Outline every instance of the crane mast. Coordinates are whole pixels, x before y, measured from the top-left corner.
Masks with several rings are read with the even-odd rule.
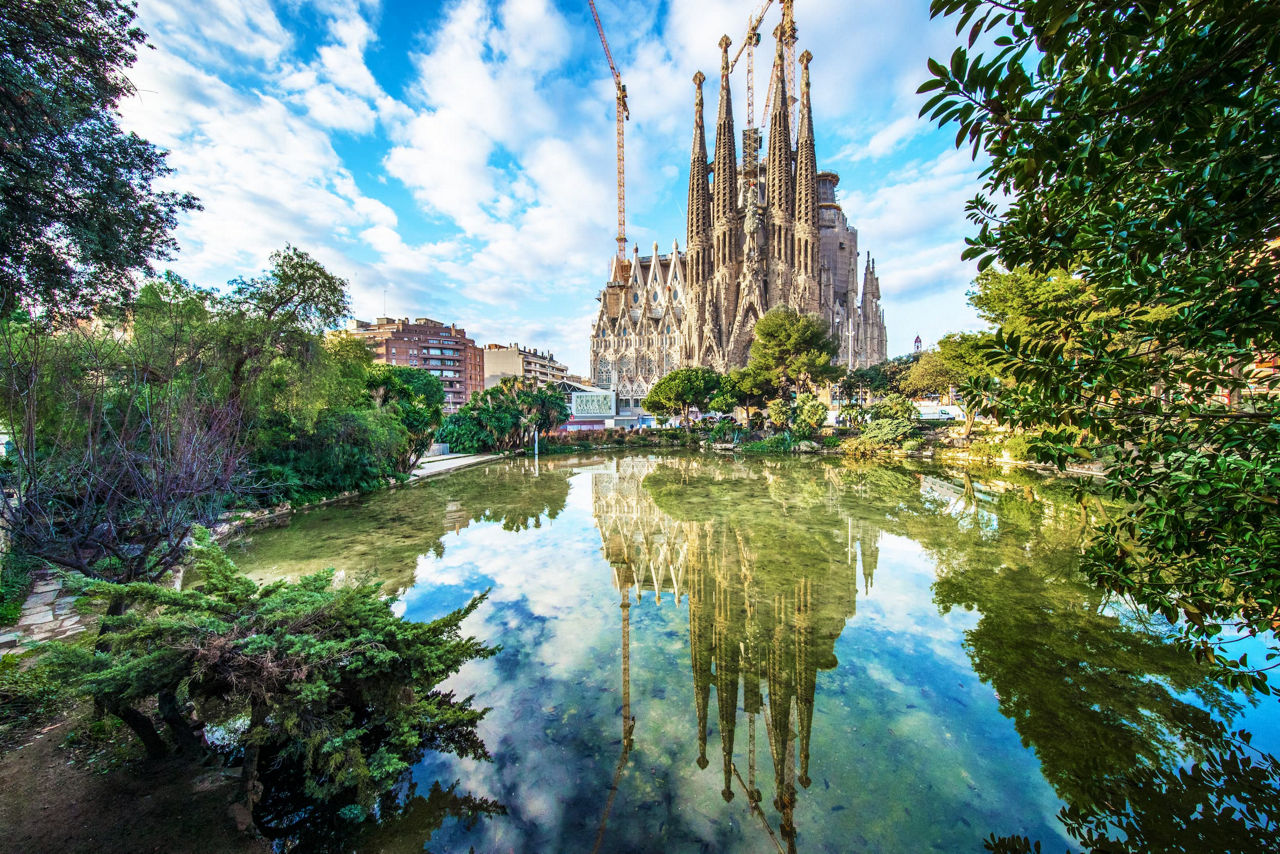
[[[754,100],[754,49],[760,42],[759,27],[773,0],[766,0],[753,15],[749,17],[749,24],[747,34],[729,66],[732,72],[745,49],[747,56],[747,129],[755,127]]]
[[[616,97],[615,110],[616,114],[617,174],[617,210],[618,230],[616,239],[618,246],[617,254],[619,259],[626,262],[625,206],[624,122],[629,119],[629,109],[627,103],[627,90],[621,79],[612,56],[594,0],[588,0],[590,8],[616,88]]]
[[[794,0],[782,0],[782,22],[774,32],[782,39],[785,57],[784,69],[788,91],[788,103],[792,138],[791,143],[795,146],[798,131],[795,118],[795,109],[797,101],[795,93],[795,46],[797,39],[797,29],[794,21],[793,6]],[[772,98],[774,80],[771,73],[761,117],[761,125],[765,123]]]

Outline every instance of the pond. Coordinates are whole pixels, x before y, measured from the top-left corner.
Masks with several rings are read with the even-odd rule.
[[[502,652],[466,666],[447,686],[492,708],[480,727],[491,763],[430,753],[396,793],[401,810],[343,847],[359,851],[844,852],[981,851],[986,837],[1024,835],[1058,852],[1101,830],[1129,838],[1129,850],[1275,851],[1266,823],[1232,816],[1229,806],[1246,802],[1275,816],[1276,701],[1217,688],[1190,656],[1169,643],[1168,625],[1122,608],[1080,580],[1075,554],[1087,521],[1066,483],[1018,471],[672,454],[599,456],[504,462],[300,516],[288,528],[260,531],[231,547],[233,560],[259,580],[332,568],[347,576],[373,571],[409,619],[429,620],[490,591],[464,628]],[[319,848],[295,833],[280,847]]]

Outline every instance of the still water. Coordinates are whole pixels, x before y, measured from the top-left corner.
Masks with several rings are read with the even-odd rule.
[[[286,529],[259,531],[232,548],[232,559],[258,579],[296,576],[331,566],[348,575],[376,572],[409,619],[428,620],[491,591],[464,629],[503,651],[464,668],[446,687],[492,708],[481,726],[491,763],[430,753],[397,794],[407,808],[347,846],[359,851],[850,852],[981,851],[986,837],[1024,835],[1060,852],[1100,829],[1129,840],[1129,850],[1274,851],[1270,823],[1231,818],[1221,803],[1275,807],[1274,770],[1263,756],[1277,747],[1276,701],[1224,691],[1168,640],[1169,626],[1120,607],[1079,580],[1074,556],[1088,520],[1064,483],[1021,472],[799,460],[623,455],[501,463],[299,517]],[[1250,729],[1253,748],[1231,732]]]

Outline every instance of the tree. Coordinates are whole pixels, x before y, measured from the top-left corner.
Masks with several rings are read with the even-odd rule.
[[[153,757],[167,754],[168,746],[139,706],[153,698],[178,750],[200,751],[197,726],[241,722],[242,794],[251,812],[260,797],[259,768],[295,767],[311,799],[347,796],[362,808],[372,807],[378,794],[399,781],[428,748],[486,760],[489,756],[475,729],[485,711],[437,686],[469,660],[491,656],[496,650],[460,633],[460,624],[485,598],[478,595],[467,606],[432,622],[418,623],[397,618],[377,581],[335,587],[332,571],[260,587],[239,572],[204,529],[194,531],[193,570],[203,580],[197,589],[177,590],[161,585],[94,583],[87,588],[91,595],[130,601],[133,610],[107,619],[106,649],[64,646],[57,650],[61,668],[79,690],[130,725]],[[195,704],[206,717],[201,725],[189,717],[188,704]]]
[[[741,405],[746,397],[738,382],[738,377],[733,372],[721,376],[715,395],[708,401],[708,411],[730,414]],[[748,411],[748,422],[750,416]]]
[[[569,420],[570,414],[569,407],[563,394],[555,387],[536,383],[522,384],[516,392],[517,405],[522,412],[522,423],[532,435],[536,455],[539,436],[557,428]]]
[[[1215,659],[1219,625],[1234,621],[1259,634],[1271,629],[1280,599],[1280,459],[1280,374],[1255,371],[1257,358],[1280,352],[1280,298],[1276,210],[1280,210],[1280,66],[1277,62],[1277,0],[1167,4],[1053,0],[933,0],[933,14],[957,14],[972,47],[980,33],[999,27],[995,52],[974,54],[960,46],[947,64],[931,61],[924,114],[958,126],[957,141],[986,152],[983,193],[968,206],[978,231],[964,257],[1039,276],[1074,270],[1091,292],[1083,305],[1056,304],[1027,311],[1034,333],[999,334],[991,355],[1010,382],[988,383],[998,417],[1017,426],[1054,425],[1034,445],[1039,458],[1062,465],[1103,455],[1108,487],[1129,509],[1098,527],[1084,561],[1089,578],[1177,621],[1200,654]],[[1237,672],[1229,678],[1264,685],[1260,675]]]
[[[396,470],[403,474],[411,473],[429,450],[442,420],[444,393],[443,383],[439,378],[425,370],[405,366],[377,365],[370,370],[368,382],[376,405],[389,407],[399,419],[407,433],[407,440],[395,460]],[[355,339],[360,347],[367,351],[363,343]]]
[[[720,388],[721,376],[713,370],[703,367],[689,367],[675,370],[658,380],[642,402],[642,407],[647,411],[656,415],[679,415],[688,433],[693,428],[689,412],[695,408],[701,411],[709,411],[710,403]]]
[[[228,355],[226,370],[229,398],[251,409],[247,414],[252,417],[253,400],[248,396],[255,381],[278,359],[307,360],[318,352],[319,336],[349,313],[348,282],[325,269],[321,263],[301,249],[288,245],[270,255],[270,269],[265,274],[248,279],[241,277],[230,282],[231,293],[221,301],[223,347]]]
[[[925,350],[904,377],[900,385],[905,394],[914,397],[926,394],[936,394],[944,397],[949,395],[954,387],[964,382],[966,377],[949,364],[936,349]]]
[[[117,326],[75,327],[51,336],[46,324],[18,317],[0,320],[0,340],[6,365],[0,390],[2,419],[16,434],[5,484],[13,498],[0,503],[0,521],[14,552],[95,577],[151,581],[160,578],[180,561],[192,524],[214,520],[235,488],[242,457],[238,412],[216,393],[215,356],[208,337],[188,334],[187,322],[203,310],[198,300],[170,304],[166,323],[150,317],[127,335]]]
[[[843,370],[831,361],[839,352],[839,345],[818,316],[802,314],[786,306],[779,306],[764,314],[756,324],[747,369],[766,378],[780,392],[788,395],[804,391],[817,391],[817,386],[838,378]]]
[[[0,317],[22,308],[49,319],[83,316],[106,305],[124,305],[135,292],[135,273],[149,273],[152,262],[169,256],[177,246],[170,233],[180,214],[199,207],[192,195],[157,190],[154,185],[170,173],[164,153],[136,135],[121,131],[115,107],[134,90],[125,73],[146,35],[134,25],[134,4],[111,0],[45,0],[41,2],[11,2],[0,5],[0,153]]]
[[[1033,273],[1026,266],[1006,271],[993,266],[982,270],[976,277],[973,288],[969,293],[969,301],[983,319],[1004,331],[1005,335],[1017,334],[1024,338],[1036,338],[1040,316],[1062,316],[1084,310],[1095,304],[1094,296],[1085,281],[1063,269],[1050,270],[1044,273]]]
[[[900,384],[904,392],[911,395],[934,393],[951,397],[957,387],[964,386],[965,391],[958,404],[964,416],[964,437],[970,436],[977,415],[981,413],[986,399],[982,384],[994,376],[985,352],[993,339],[988,333],[951,333],[940,340],[937,349],[925,351],[910,369]]]
[[[903,395],[897,394],[890,394],[865,409],[870,420],[887,419],[895,419],[910,420],[918,417],[919,413],[913,403]]]
[[[758,409],[766,405],[768,401],[777,396],[778,391],[769,372],[757,367],[748,366],[744,368],[730,370],[725,383],[733,388],[737,399],[737,405],[742,407],[745,411],[748,427],[751,422],[752,409]]]

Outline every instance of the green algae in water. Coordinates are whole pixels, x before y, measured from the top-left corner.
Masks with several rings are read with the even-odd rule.
[[[1168,627],[1118,608],[1078,578],[1075,558],[1087,521],[1064,483],[1017,471],[672,455],[559,458],[549,464],[503,463],[300,516],[289,528],[256,532],[231,554],[256,577],[294,576],[330,566],[350,574],[374,570],[411,619],[430,619],[487,587],[493,592],[466,629],[504,649],[496,659],[469,664],[449,685],[493,708],[481,729],[494,761],[482,764],[433,753],[413,772],[413,783],[425,792],[436,779],[505,806],[507,814],[431,827],[388,820],[354,849],[433,850],[597,851],[979,851],[987,834],[1030,836],[1054,852],[1116,817],[1097,806],[1127,802],[1129,838],[1172,829],[1204,803],[1236,795],[1266,807],[1273,776],[1229,763],[1203,792],[1176,775],[1188,758],[1229,756],[1238,744],[1226,727],[1254,723],[1256,745],[1275,738],[1272,708],[1214,686],[1192,660],[1167,642]],[[1257,822],[1217,820],[1188,827],[1166,850],[1272,850],[1275,840]]]

